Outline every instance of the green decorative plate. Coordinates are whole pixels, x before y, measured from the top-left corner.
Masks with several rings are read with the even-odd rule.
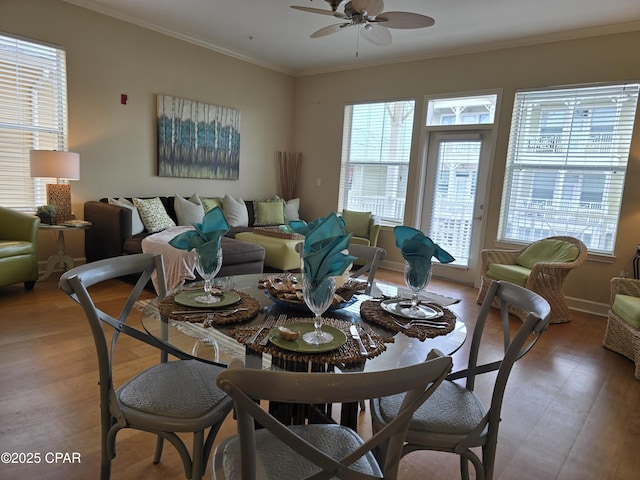
[[[339,348],[346,343],[347,337],[345,333],[338,329],[332,326],[323,324],[321,328],[324,331],[333,335],[333,341],[319,345],[308,344],[302,339],[302,335],[310,331],[314,330],[314,326],[312,322],[299,322],[297,323],[286,324],[286,327],[292,330],[301,332],[301,336],[295,340],[285,340],[279,335],[277,326],[269,331],[269,340],[275,345],[279,347],[290,351],[308,353],[319,353],[331,351]]]
[[[240,301],[240,295],[234,291],[228,291],[224,292],[219,301],[215,303],[204,303],[196,301],[194,298],[204,294],[204,290],[186,290],[176,294],[175,299],[176,303],[190,307],[212,309],[224,307],[235,304]]]

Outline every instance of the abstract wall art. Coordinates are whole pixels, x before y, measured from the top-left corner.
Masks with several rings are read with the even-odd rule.
[[[158,175],[162,177],[174,177],[231,180],[237,180],[239,176],[240,144],[240,111],[234,108],[212,105],[196,101],[162,95],[157,96]]]

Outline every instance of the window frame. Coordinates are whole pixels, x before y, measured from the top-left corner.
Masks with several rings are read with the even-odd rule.
[[[343,134],[338,203],[337,208],[339,212],[343,210],[369,211],[379,218],[381,225],[394,226],[403,224],[407,200],[408,180],[414,133],[416,100],[412,98],[399,99],[345,104],[344,113]],[[385,140],[390,133],[392,127],[386,124],[387,118],[387,107],[406,103],[409,110],[403,118],[401,136],[401,146],[395,149]],[[372,110],[380,106],[385,109],[385,115],[376,118],[383,126],[378,132],[379,124],[373,127],[367,122],[354,123],[354,117],[359,114],[353,110],[360,108]],[[367,128],[368,137],[376,137],[379,141],[358,150],[361,156],[371,155],[371,161],[355,160],[354,138],[360,139],[364,137],[355,133]],[[363,172],[368,166],[372,171],[385,169],[386,174],[371,175],[367,181],[366,176],[357,174]],[[366,190],[381,192],[381,185],[385,185],[385,195],[366,195]],[[351,191],[357,188],[362,192],[359,201],[350,201],[355,196]],[[402,160],[383,160],[385,154],[398,155]],[[356,177],[362,180],[358,185],[353,185]],[[370,114],[369,121],[373,118]]]
[[[29,153],[31,149],[68,151],[68,103],[66,57],[65,47],[0,31],[0,96],[3,104],[0,119],[0,204],[19,211],[33,213],[39,205],[46,204],[46,184],[57,182],[55,178],[31,178],[30,173],[30,162]]]
[[[628,81],[517,90],[514,100],[497,236],[497,242],[508,244],[526,244],[547,236],[572,236],[582,240],[593,255],[613,256],[620,223],[620,216],[640,88],[640,82]],[[546,190],[554,191],[551,199],[535,199],[532,195],[535,190]],[[534,184],[535,176],[555,178],[553,185]],[[584,201],[585,196],[602,197],[600,202]],[[608,127],[603,124],[602,114],[609,115]],[[604,181],[596,179],[595,175],[604,175]],[[612,117],[612,104],[618,112]]]

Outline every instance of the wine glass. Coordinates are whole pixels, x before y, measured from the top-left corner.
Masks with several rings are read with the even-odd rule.
[[[204,279],[204,295],[196,296],[193,300],[200,303],[211,304],[216,303],[220,301],[220,297],[215,296],[211,294],[212,284],[212,280],[219,271],[222,265],[222,250],[220,248],[212,254],[206,251],[198,251],[196,248],[196,268],[199,274]]]
[[[410,307],[401,308],[400,312],[412,318],[427,318],[427,313],[418,307],[418,293],[426,287],[430,280],[432,275],[431,265],[427,266],[416,262],[411,262],[405,261],[404,276],[405,282],[406,284],[412,292],[412,298]]]
[[[302,336],[304,342],[314,345],[318,345],[327,343],[333,341],[333,335],[327,332],[321,330],[322,322],[322,315],[333,302],[335,290],[335,280],[332,276],[326,277],[319,281],[311,278],[312,277],[303,274],[303,298],[307,306],[314,314],[314,331],[308,332]]]

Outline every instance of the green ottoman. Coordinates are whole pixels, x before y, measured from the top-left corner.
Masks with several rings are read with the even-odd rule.
[[[299,253],[295,249],[296,245],[304,240],[298,239],[281,238],[273,236],[264,235],[252,232],[243,232],[235,234],[235,239],[241,241],[261,245],[265,250],[265,254],[264,265],[276,269],[284,271],[300,269],[301,262]]]

